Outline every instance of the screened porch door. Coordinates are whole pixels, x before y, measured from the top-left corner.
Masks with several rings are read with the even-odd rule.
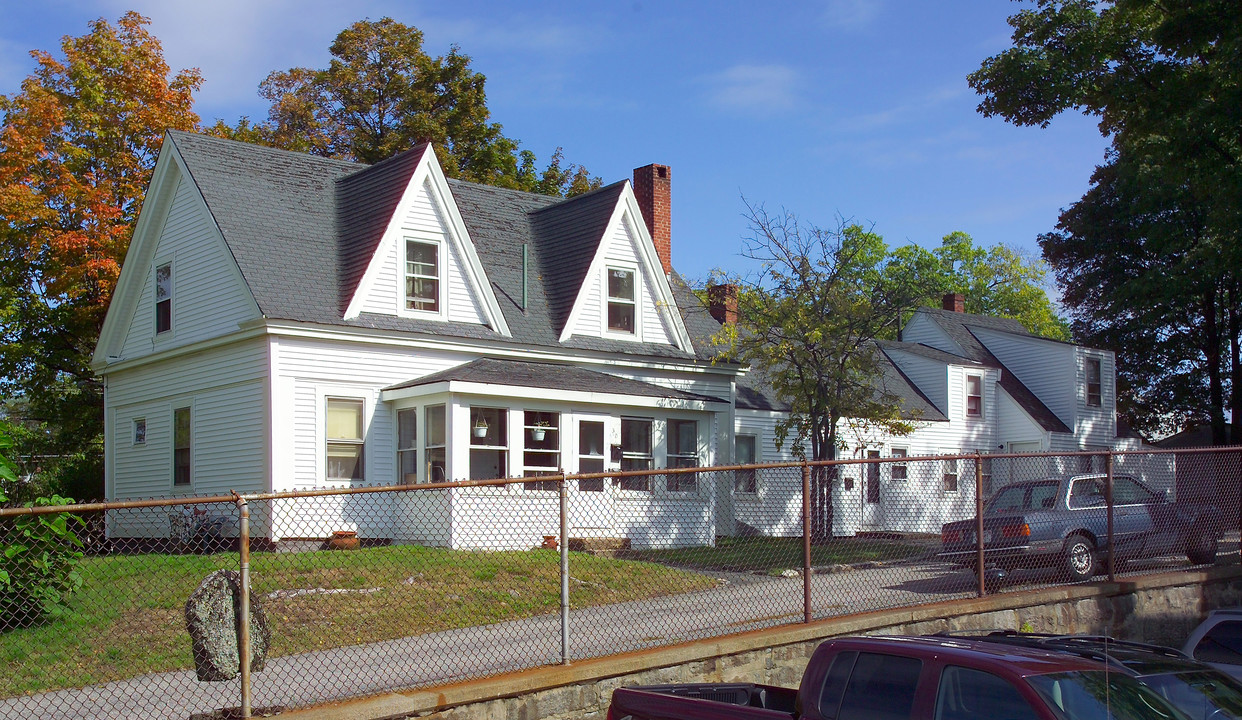
[[[614,491],[612,479],[606,478],[580,479],[569,488],[568,510],[569,532],[573,537],[607,537],[614,533]],[[570,449],[575,453],[578,473],[594,473],[617,469],[610,459],[609,439],[619,432],[618,420],[609,416],[575,414],[574,424],[575,430]]]

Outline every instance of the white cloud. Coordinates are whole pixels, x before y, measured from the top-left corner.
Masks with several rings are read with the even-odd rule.
[[[707,78],[709,101],[718,106],[736,111],[760,113],[790,110],[798,104],[797,89],[799,79],[796,71],[784,65],[761,65],[739,64]]]
[[[871,24],[879,15],[884,6],[880,0],[827,0],[822,17],[825,23],[831,28],[852,29],[860,28]]]

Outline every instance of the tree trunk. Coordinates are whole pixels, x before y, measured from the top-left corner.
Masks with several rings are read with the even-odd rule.
[[[832,541],[834,525],[833,486],[838,475],[837,466],[816,465],[812,467],[811,482],[811,512],[812,518],[811,537],[813,544],[822,545]],[[829,428],[826,439],[818,423],[811,434],[812,446],[812,460],[828,460],[835,459],[835,418],[828,418]]]
[[[1230,376],[1231,398],[1230,405],[1232,425],[1228,440],[1230,444],[1242,444],[1242,353],[1239,348],[1242,341],[1242,308],[1239,304],[1242,299],[1238,292],[1238,283],[1236,279],[1231,279],[1228,291],[1228,330],[1230,338]]]
[[[1224,396],[1220,362],[1221,338],[1217,318],[1218,311],[1216,290],[1213,286],[1204,292],[1202,309],[1204,318],[1204,324],[1202,348],[1205,355],[1209,384],[1209,406],[1212,434],[1212,444],[1217,447],[1226,443],[1226,425],[1224,415]]]

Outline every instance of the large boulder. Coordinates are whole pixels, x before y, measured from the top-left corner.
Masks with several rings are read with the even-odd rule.
[[[224,681],[233,679],[240,674],[239,623],[241,591],[240,572],[222,569],[207,576],[186,603],[185,612],[187,627],[192,640],[193,654],[197,676],[200,681]],[[264,610],[252,590],[250,594],[250,618],[251,672],[264,670],[266,654],[270,646],[271,634]]]

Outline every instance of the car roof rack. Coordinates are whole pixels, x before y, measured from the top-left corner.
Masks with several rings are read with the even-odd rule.
[[[1003,642],[1007,641],[1017,644],[1034,647],[1045,647],[1050,649],[1070,651],[1096,659],[1102,659],[1113,662],[1118,661],[1109,655],[1109,649],[1126,649],[1145,652],[1169,658],[1182,660],[1189,659],[1188,655],[1177,649],[1151,644],[1117,639],[1106,635],[1092,635],[1088,634],[1072,635],[1016,631],[1007,629],[964,631],[944,631],[934,634],[941,637],[973,638],[986,641]]]

